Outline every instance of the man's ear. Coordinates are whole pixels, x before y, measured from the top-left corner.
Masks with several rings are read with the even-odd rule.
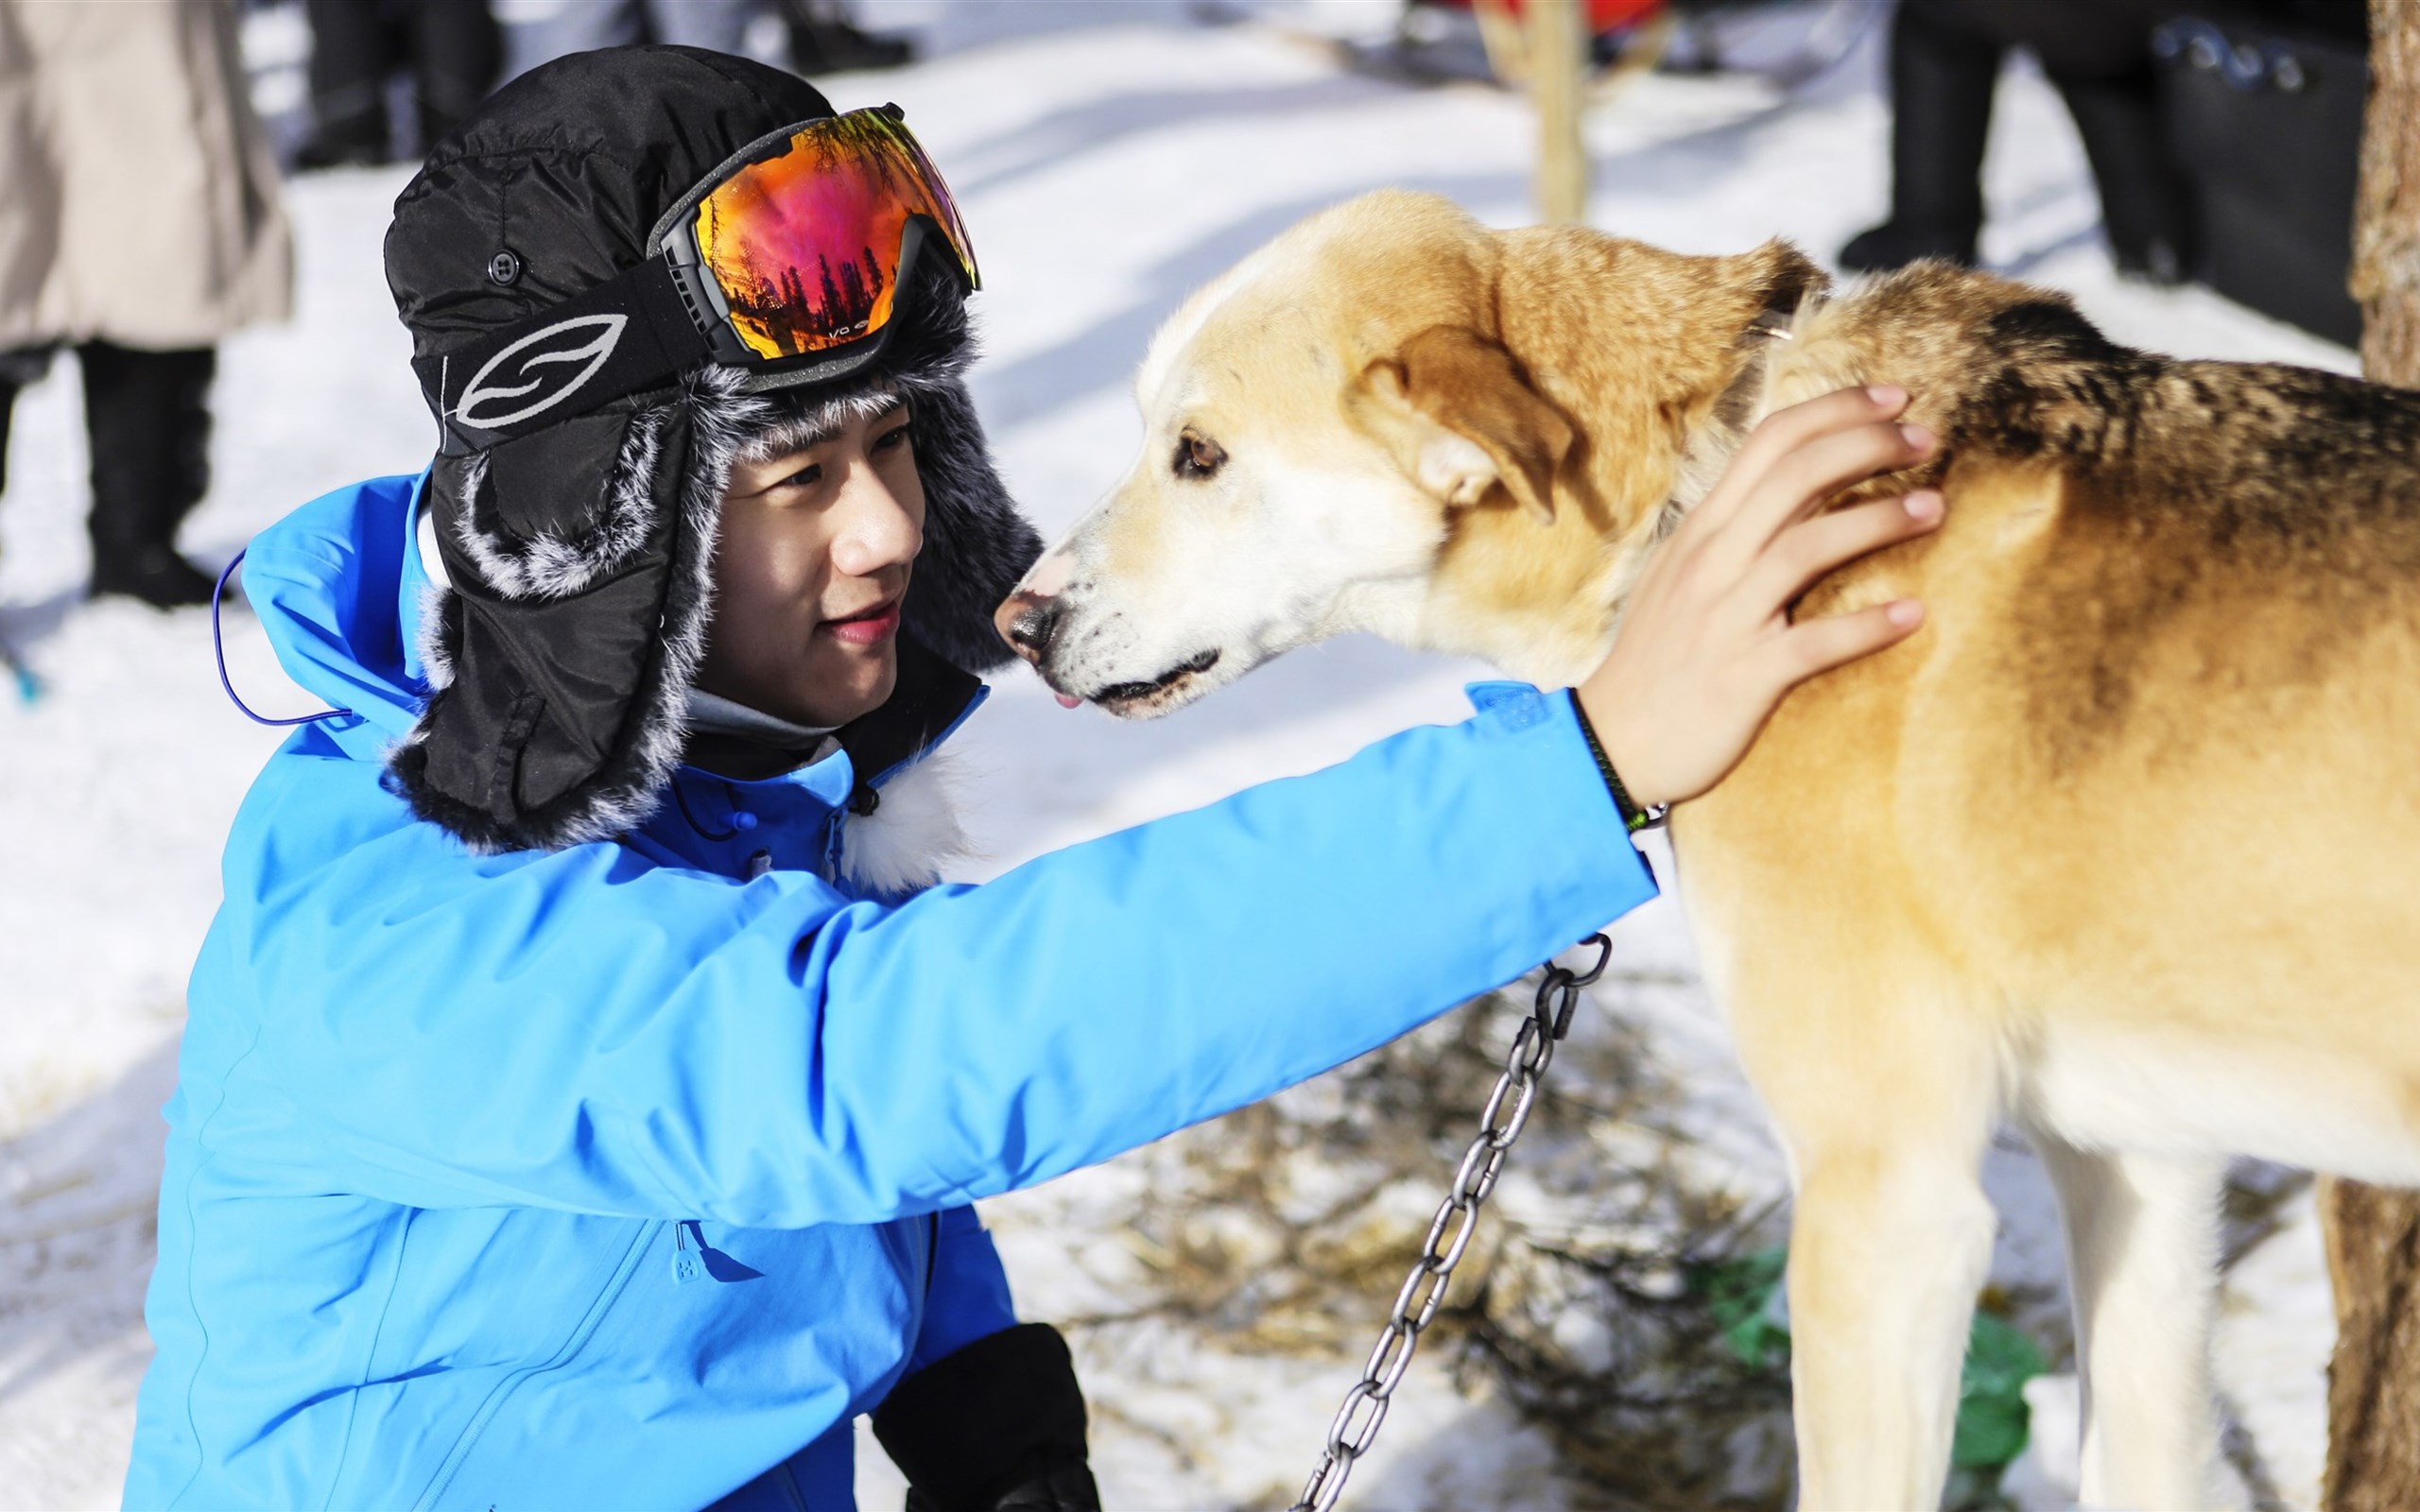
[[[1557,408],[1530,387],[1509,351],[1464,328],[1436,325],[1412,336],[1392,358],[1372,362],[1362,374],[1374,433],[1393,448],[1405,472],[1428,491],[1452,506],[1475,506],[1498,483],[1541,524],[1554,520],[1554,480],[1574,441],[1574,428]]]

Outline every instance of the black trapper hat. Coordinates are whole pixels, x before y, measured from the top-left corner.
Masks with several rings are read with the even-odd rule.
[[[962,374],[974,352],[961,284],[943,259],[928,258],[902,288],[893,328],[873,361],[838,381],[765,389],[763,377],[715,365],[478,451],[449,447],[435,459],[428,493],[447,584],[424,609],[421,646],[433,692],[390,769],[414,810],[481,850],[555,848],[619,834],[653,811],[687,741],[687,694],[704,647],[718,508],[733,462],[753,451],[775,452],[885,387],[908,397],[926,506],[925,539],[904,610],[904,634],[968,674],[1006,660],[989,616],[1041,551],[994,472]],[[819,91],[788,74],[727,55],[678,47],[630,47],[569,56],[518,77],[437,149],[399,199],[386,244],[387,277],[419,359],[444,359],[624,272],[651,254],[645,241],[664,213],[741,147],[784,128],[834,113]]]

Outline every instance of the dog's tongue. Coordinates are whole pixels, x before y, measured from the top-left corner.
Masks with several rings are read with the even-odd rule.
[[[1054,693],[1054,697],[1060,706],[1066,709],[1074,709],[1080,707],[1084,700],[1063,694]]]

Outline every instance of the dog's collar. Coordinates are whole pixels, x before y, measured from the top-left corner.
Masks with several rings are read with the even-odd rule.
[[[1795,339],[1791,327],[1799,312],[1800,297],[1794,289],[1767,302],[1740,331],[1733,349],[1745,356],[1738,370],[1717,398],[1714,414],[1718,422],[1736,431],[1745,431],[1754,396],[1762,382],[1773,342]],[[1786,305],[1778,301],[1781,297],[1789,300]]]
[[[1743,440],[1772,354],[1773,342],[1794,340],[1792,327],[1804,297],[1804,284],[1768,290],[1765,304],[1740,328],[1731,347],[1739,366],[1715,397],[1709,417],[1683,441],[1685,460],[1710,444],[1727,456]],[[1678,521],[1682,506],[1675,496],[1659,512],[1658,536]]]
[[[1769,306],[1759,312],[1747,328],[1748,333],[1768,335],[1779,340],[1793,340],[1793,333],[1790,326],[1796,313],[1795,307],[1788,310]]]

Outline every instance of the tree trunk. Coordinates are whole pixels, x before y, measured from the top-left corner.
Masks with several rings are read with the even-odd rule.
[[[2329,1440],[2323,1503],[2331,1512],[2406,1512],[2420,1507],[2420,1193],[2382,1190],[2349,1181],[2328,1181],[2320,1192],[2339,1332],[2329,1369]],[[2420,0],[2370,0],[2372,81],[2362,146],[2351,288],[2364,309],[2362,357],[2366,377],[2400,387],[2420,387]]]
[[[1512,0],[1474,0],[1473,10],[1492,72],[1499,84],[1510,90],[1528,90],[1530,75],[1527,23],[1513,9]]]
[[[1579,222],[1584,220],[1589,175],[1582,130],[1586,72],[1586,33],[1581,0],[1527,0],[1529,83],[1536,108],[1540,131],[1535,191],[1540,220],[1549,223]]]
[[[2325,1182],[2321,1198],[2340,1333],[2329,1367],[2329,1439],[2323,1504],[2330,1512],[2407,1512],[2420,1505],[2420,1195],[2346,1181]]]
[[[2404,387],[2420,387],[2420,4],[2412,0],[2371,0],[2371,85],[2361,153],[2350,289],[2365,314],[2362,353],[2365,374],[2374,380]]]

